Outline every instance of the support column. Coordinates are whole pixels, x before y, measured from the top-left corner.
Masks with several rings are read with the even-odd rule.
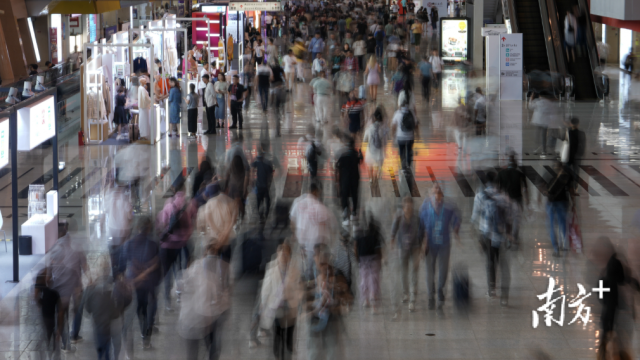
[[[9,1],[0,1],[0,11],[4,12],[0,17],[0,73],[3,83],[8,83],[13,82],[20,78],[28,76],[27,67],[27,62],[24,53],[23,46],[24,42],[21,35],[16,16],[21,15],[22,11],[14,12],[13,4]]]
[[[472,8],[472,13],[467,15],[472,17],[473,35],[473,46],[472,50],[473,62],[473,68],[476,70],[483,70],[483,38],[481,34],[482,29],[483,25],[484,15],[484,0],[475,0],[473,5],[466,5],[469,7],[466,9]]]

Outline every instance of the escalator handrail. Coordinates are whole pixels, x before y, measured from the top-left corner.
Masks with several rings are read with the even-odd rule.
[[[556,61],[556,55],[555,57],[556,49],[554,46],[552,29],[553,24],[550,19],[548,8],[548,4],[546,0],[539,0],[538,3],[540,8],[540,12],[545,43],[549,65],[549,69],[552,74],[558,72],[558,65]]]
[[[598,89],[598,85],[595,74],[596,71],[600,65],[599,62],[599,58],[597,52],[597,47],[595,41],[595,37],[592,25],[590,18],[590,9],[585,0],[577,0],[579,5],[580,10],[585,12],[587,17],[586,26],[586,33],[585,35],[586,47],[589,58],[592,71],[592,76],[594,81],[594,85],[596,89],[596,93],[599,97],[597,89]],[[603,93],[603,98],[600,99],[602,100],[605,98]]]
[[[549,54],[549,62],[554,64],[555,70],[550,67],[550,70],[558,73],[564,76],[564,75],[568,74],[568,71],[564,57],[563,39],[560,33],[561,29],[554,0],[540,0],[541,5],[544,2],[546,6],[546,21],[543,21],[545,31],[549,31],[548,36],[545,32],[546,41],[548,46],[552,46],[554,50],[552,54]]]

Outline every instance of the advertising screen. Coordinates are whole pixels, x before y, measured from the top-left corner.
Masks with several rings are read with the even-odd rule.
[[[441,22],[442,26],[441,39],[441,49],[442,59],[446,61],[462,61],[467,60],[468,52],[468,19],[442,19]]]
[[[37,103],[27,107],[18,110],[18,151],[29,151],[55,135],[55,102],[53,96],[48,96]]]
[[[0,119],[0,168],[5,167],[9,162],[9,125],[10,123],[8,118]]]

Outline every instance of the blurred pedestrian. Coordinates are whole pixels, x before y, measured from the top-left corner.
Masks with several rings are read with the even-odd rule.
[[[548,226],[551,241],[554,251],[552,255],[556,257],[560,256],[559,250],[564,250],[568,248],[568,244],[558,244],[556,237],[555,224],[558,224],[560,232],[560,238],[567,242],[566,233],[567,213],[570,202],[573,202],[574,190],[572,184],[573,178],[569,172],[567,172],[560,162],[556,162],[554,166],[554,170],[556,174],[555,178],[550,182],[545,193],[547,197],[547,203],[546,208],[548,220]],[[571,211],[575,212],[575,202]]]
[[[421,75],[422,97],[428,104],[430,100],[431,80],[433,75],[432,66],[431,62],[428,61],[428,56],[424,55],[423,59],[419,64],[419,68]]]
[[[356,257],[359,263],[359,269],[360,279],[359,286],[361,299],[363,307],[371,307],[372,313],[376,313],[376,311],[380,305],[380,275],[382,263],[384,240],[380,231],[379,225],[373,217],[369,216],[367,220],[366,228],[360,231],[358,236],[356,236]]]
[[[115,300],[114,287],[113,281],[110,275],[110,268],[106,259],[102,258],[97,264],[98,274],[95,282],[88,286],[85,292],[84,300],[86,312],[91,315],[93,326],[94,342],[99,360],[107,360],[111,359],[111,351],[112,345],[112,337],[120,335],[118,331],[113,332],[113,324],[121,315],[121,310],[117,308],[117,304]],[[117,341],[113,338],[113,342]]]
[[[420,209],[420,218],[422,227],[425,229],[425,240],[423,244],[423,252],[426,257],[426,264],[428,299],[428,309],[434,309],[436,304],[435,300],[437,294],[438,306],[440,310],[444,304],[445,298],[445,287],[448,274],[452,232],[459,244],[460,242],[458,233],[460,226],[460,217],[459,212],[456,206],[446,201],[442,189],[437,184],[432,187],[430,196],[425,199]],[[437,288],[435,284],[436,266],[437,264],[438,281]]]
[[[268,264],[266,273],[262,284],[261,297],[261,313],[260,326],[265,329],[274,329],[273,349],[275,357],[280,360],[291,359],[293,354],[294,332],[299,306],[303,300],[304,290],[300,278],[299,267],[292,258],[292,252],[290,244],[286,241],[277,247],[276,259]]]
[[[56,319],[60,298],[59,293],[53,289],[52,269],[46,265],[36,276],[34,290],[34,297],[36,304],[40,309],[42,320],[44,326],[43,351],[49,354],[48,357],[53,359],[55,356],[59,357],[60,345],[56,335]]]
[[[476,129],[476,135],[486,135],[486,120],[487,122],[486,113],[486,99],[480,87],[476,87],[476,98],[474,106],[474,122]]]
[[[316,137],[316,131],[315,127],[310,123],[307,127],[307,133],[302,137],[298,141],[298,146],[301,151],[303,151],[307,164],[307,167],[311,181],[315,181],[319,168],[319,158],[323,153],[323,147],[320,141]]]
[[[256,74],[256,82],[258,86],[258,92],[260,99],[262,107],[263,113],[266,113],[268,104],[269,89],[271,81],[274,79],[274,75],[272,69],[264,63],[262,58],[258,58],[256,62],[258,63]]]
[[[395,113],[391,124],[392,132],[396,140],[400,157],[402,170],[404,172],[410,172],[413,159],[413,149],[415,134],[417,127],[416,117],[409,107],[409,97],[406,96],[400,107]]]
[[[297,239],[302,260],[303,275],[308,279],[313,278],[314,269],[313,265],[314,247],[317,244],[326,243],[330,241],[333,232],[335,228],[335,220],[332,213],[329,210],[320,200],[322,195],[320,186],[312,181],[309,187],[309,192],[299,197],[293,202],[290,212],[291,225]]]
[[[437,50],[433,50],[431,57],[428,59],[432,66],[432,72],[434,75],[434,80],[433,85],[436,90],[437,91],[440,86],[442,79],[442,73],[444,62],[440,57]],[[437,7],[433,6],[432,8],[432,12]],[[436,26],[434,23],[434,28]]]
[[[266,156],[266,152],[263,145],[259,145],[258,155],[251,165],[251,167],[255,169],[255,182],[257,206],[260,222],[265,222],[268,216],[271,205],[270,191],[273,180],[275,169],[274,165],[270,159]],[[263,202],[265,206],[264,211],[261,210],[261,206]]]
[[[386,145],[388,140],[388,130],[384,123],[384,109],[379,105],[373,113],[373,120],[366,128],[363,138],[363,142],[367,143],[367,147],[365,158],[365,162],[368,166],[370,182],[377,184],[382,171],[382,167],[384,162]]]
[[[380,83],[381,72],[381,68],[375,56],[371,56],[366,66],[365,73],[366,79],[366,83],[369,87],[369,94],[372,101],[375,102],[377,98],[378,87]]]
[[[577,21],[575,17],[570,10],[567,10],[564,21],[564,38],[567,55],[567,60],[572,62],[576,61],[575,53],[575,49],[577,38],[578,26]]]
[[[510,273],[507,260],[506,245],[510,237],[509,228],[511,213],[510,199],[499,190],[495,172],[491,171],[486,173],[486,186],[484,190],[479,192],[475,196],[471,222],[476,224],[480,233],[480,244],[487,260],[487,276],[488,290],[487,295],[490,299],[496,296],[496,268],[499,267],[501,275],[501,306],[507,306],[510,281]]]
[[[339,187],[341,201],[343,226],[348,226],[350,221],[356,221],[358,214],[359,185],[360,179],[359,165],[362,159],[360,154],[355,148],[355,139],[349,138],[347,145],[347,149],[341,153],[335,165],[336,171],[336,182]],[[348,200],[351,199],[351,207]]]
[[[140,330],[143,342],[143,349],[151,349],[151,339],[157,311],[157,287],[161,278],[161,273],[158,244],[153,240],[153,225],[151,219],[145,215],[137,219],[133,238],[127,241],[123,247],[122,263],[126,269],[126,278],[133,284],[135,291],[135,313],[138,317]],[[133,350],[133,315],[125,316],[124,335],[127,340],[127,356],[131,358],[134,356]]]
[[[497,184],[499,189],[516,205],[511,216],[511,238],[506,247],[516,250],[519,245],[519,231],[522,214],[529,202],[529,198],[527,180],[525,175],[518,165],[514,153],[510,153],[507,167],[499,171],[497,178]]]
[[[365,104],[365,101],[357,98],[357,90],[353,90],[349,92],[347,101],[342,107],[341,111],[343,115],[343,120],[347,127],[352,137],[356,137],[360,132],[362,128],[363,119],[363,112]]]
[[[326,79],[326,73],[323,71],[319,71],[317,77],[310,81],[310,85],[312,88],[314,96],[313,100],[315,109],[315,116],[318,123],[324,124],[328,123],[328,118],[332,107],[331,100],[331,96],[333,92],[333,85],[330,81]]]
[[[417,291],[417,286],[419,263],[421,257],[420,252],[424,235],[424,230],[421,225],[418,213],[414,211],[414,204],[413,200],[410,196],[406,196],[402,202],[402,209],[398,210],[393,221],[391,231],[391,246],[394,247],[397,241],[397,249],[399,256],[399,263],[402,286],[402,295],[401,302],[405,303],[409,302],[409,311],[414,311]],[[394,317],[397,317],[398,312],[396,308]],[[395,299],[394,303],[399,300]]]
[[[49,251],[47,265],[51,270],[51,280],[50,285],[51,289],[57,292],[60,297],[59,305],[57,307],[56,344],[62,342],[61,348],[62,352],[74,352],[76,348],[70,345],[84,340],[79,334],[82,321],[83,307],[82,299],[83,295],[82,274],[86,274],[90,278],[85,251],[75,243],[70,233],[77,231],[76,221],[70,219],[60,223],[58,227],[59,237],[55,246]],[[72,323],[71,334],[69,330],[69,315],[72,301],[73,302]]]

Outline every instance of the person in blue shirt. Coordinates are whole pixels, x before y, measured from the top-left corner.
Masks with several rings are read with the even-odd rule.
[[[425,55],[422,60],[419,64],[419,69],[421,73],[421,77],[422,93],[423,99],[428,102],[430,98],[430,83],[433,72],[432,71],[432,64],[428,61],[428,57]]]
[[[320,35],[320,33],[315,33],[315,37],[311,39],[308,49],[312,56],[311,59],[316,59],[318,53],[322,54],[324,50],[324,42]]]
[[[440,186],[436,184],[431,191],[431,196],[425,199],[420,210],[420,221],[425,233],[425,240],[423,243],[423,248],[426,258],[426,267],[428,298],[428,309],[435,309],[435,284],[436,262],[438,266],[438,283],[437,287],[438,303],[438,309],[442,308],[445,299],[444,295],[444,291],[448,273],[451,244],[451,237],[452,231],[456,239],[460,244],[458,233],[461,221],[459,211],[455,205],[445,201],[443,192]]]
[[[177,129],[180,122],[180,116],[182,99],[180,86],[178,80],[172,77],[169,82],[171,88],[169,94],[169,119],[170,125],[173,130],[173,134],[177,137]],[[168,129],[168,136],[171,137],[172,136],[171,129]]]

